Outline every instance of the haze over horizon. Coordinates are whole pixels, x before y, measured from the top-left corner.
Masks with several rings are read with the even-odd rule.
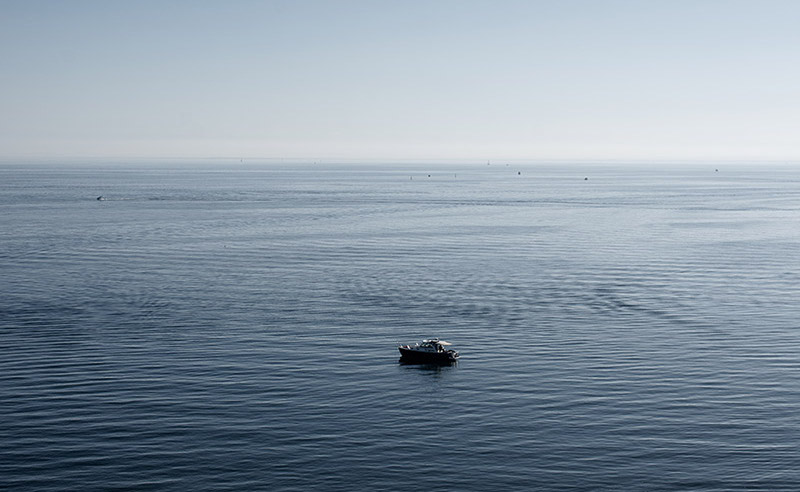
[[[4,68],[0,83],[0,158],[118,157],[122,158],[195,157],[346,159],[497,159],[800,160],[800,66],[798,62],[800,3],[784,0],[750,1],[500,1],[289,1],[216,3],[208,1],[140,2],[57,2],[0,0],[0,60]]]

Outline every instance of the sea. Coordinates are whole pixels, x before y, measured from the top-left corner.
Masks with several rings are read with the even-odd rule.
[[[331,163],[235,160],[7,162],[0,163],[0,489],[18,491],[164,490],[365,491],[449,490],[468,491],[663,491],[800,490],[800,167],[777,163],[613,163],[393,162]],[[438,366],[401,364],[397,345],[434,337],[449,341],[462,355],[456,364]]]

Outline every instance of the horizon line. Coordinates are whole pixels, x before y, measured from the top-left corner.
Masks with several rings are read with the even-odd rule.
[[[476,163],[498,164],[502,163],[529,164],[567,163],[586,164],[655,164],[674,163],[678,164],[723,163],[741,163],[800,164],[800,158],[728,158],[688,157],[676,158],[654,157],[595,157],[591,158],[549,157],[468,158],[462,157],[389,157],[373,156],[369,157],[321,156],[229,156],[222,155],[210,156],[176,156],[172,155],[158,156],[92,155],[65,155],[61,156],[41,155],[37,156],[25,155],[0,156],[0,162],[5,163],[12,161],[35,163],[40,162],[50,162],[56,160],[75,161],[79,160],[91,162],[102,161],[130,161],[134,162],[167,161],[227,161],[243,163],[247,161],[251,163],[285,163],[326,164],[367,163],[371,164],[390,163],[441,163],[464,164]]]

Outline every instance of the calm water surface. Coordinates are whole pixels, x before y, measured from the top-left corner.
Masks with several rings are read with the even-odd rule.
[[[649,167],[372,165],[368,166],[150,165],[27,165],[9,162],[0,167],[0,488],[15,490],[409,490],[800,490],[800,171],[786,167]],[[435,367],[399,365],[395,345],[433,336],[451,340],[463,355],[457,366]]]

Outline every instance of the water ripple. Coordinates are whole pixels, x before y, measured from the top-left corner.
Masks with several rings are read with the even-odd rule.
[[[796,173],[790,170],[744,170],[723,178],[688,169],[530,168],[521,176],[495,168],[429,169],[356,166],[331,168],[173,169],[4,168],[0,199],[1,326],[0,487],[15,490],[153,489],[158,490],[326,490],[435,488],[531,490],[796,490],[800,481],[800,439],[794,414],[800,401],[799,280]],[[458,364],[443,366],[400,365],[395,345],[431,335],[453,340],[463,355]]]

